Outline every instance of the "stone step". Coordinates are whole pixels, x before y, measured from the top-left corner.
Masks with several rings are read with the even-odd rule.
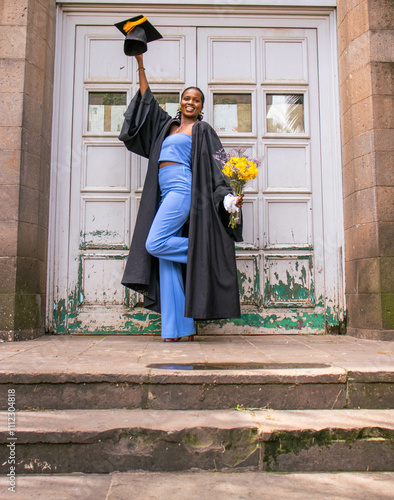
[[[15,390],[17,410],[72,409],[123,409],[192,410],[225,409],[244,407],[283,409],[295,409],[392,408],[394,399],[394,371],[350,371],[328,364],[308,363],[234,364],[190,364],[171,363],[161,369],[154,365],[125,367],[121,368],[98,365],[95,371],[79,369],[42,371],[20,372],[16,369],[0,373],[0,410],[7,410],[7,390]]]
[[[9,472],[8,458],[15,452],[16,473],[108,473],[116,471],[146,470],[159,472],[192,470],[223,471],[327,472],[340,471],[392,471],[394,466],[394,410],[305,410],[295,411],[273,410],[195,410],[87,410],[27,411],[17,412],[15,435],[11,437],[7,428],[7,412],[0,412],[0,453],[1,475]]]
[[[394,473],[387,472],[363,473],[273,473],[247,472],[242,473],[232,472],[199,472],[130,472],[106,474],[43,474],[18,476],[15,497],[10,493],[8,498],[24,499],[89,500],[185,500],[204,500],[208,499],[223,500],[270,500],[274,499],[305,500],[323,499],[328,500],[391,500],[394,489]],[[2,476],[0,480],[0,491],[6,491],[9,486],[9,478]]]

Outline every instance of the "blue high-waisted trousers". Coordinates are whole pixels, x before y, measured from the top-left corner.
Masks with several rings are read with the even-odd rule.
[[[172,164],[159,169],[159,183],[161,194],[161,199],[159,207],[149,232],[146,242],[146,248],[149,253],[159,259],[160,293],[162,330],[161,334],[162,338],[176,338],[195,334],[194,319],[184,316],[185,302],[184,286],[182,274],[181,263],[187,264],[188,238],[181,236],[183,227],[189,216],[191,203],[191,188],[192,174],[189,166],[178,164]]]

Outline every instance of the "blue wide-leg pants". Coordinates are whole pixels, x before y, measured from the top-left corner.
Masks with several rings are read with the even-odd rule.
[[[192,174],[189,166],[178,164],[172,164],[159,169],[159,183],[161,194],[161,199],[159,207],[149,232],[146,242],[146,248],[149,253],[159,259],[160,293],[162,330],[161,334],[162,338],[176,338],[195,334],[194,319],[184,316],[185,304],[185,296],[181,265],[187,263],[188,238],[181,236],[183,227],[189,216],[191,203],[191,186]]]

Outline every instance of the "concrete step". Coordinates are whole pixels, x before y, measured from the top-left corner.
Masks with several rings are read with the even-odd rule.
[[[230,472],[203,472],[162,473],[142,472],[102,474],[80,474],[19,476],[15,493],[10,493],[7,498],[19,499],[62,500],[180,500],[210,500],[271,500],[275,498],[279,500],[314,500],[318,499],[331,500],[391,500],[394,489],[394,473],[385,472],[377,473],[295,473],[287,474],[251,472],[238,473]],[[3,476],[0,480],[0,491],[7,491],[9,480]]]
[[[0,409],[7,410],[7,389],[15,389],[16,407],[21,410],[30,409],[169,409],[182,410],[233,409],[238,406],[277,409],[394,408],[394,351],[392,342],[370,341],[344,336],[277,335],[265,336],[197,336],[194,342],[163,343],[161,339],[153,336],[110,336],[49,336],[25,342],[0,343]]]
[[[48,370],[18,371],[18,367],[0,373],[0,410],[7,410],[7,394],[10,389],[15,390],[17,410],[72,409],[129,409],[188,410],[233,409],[239,407],[247,407],[281,409],[295,409],[392,408],[394,399],[394,370],[347,370],[341,367],[320,363],[222,363],[190,363],[165,363],[161,369],[156,365],[133,365],[120,367],[115,364],[108,366],[97,364],[94,370],[90,367],[70,366],[65,372],[63,367],[52,367]]]
[[[15,452],[16,473],[108,473],[116,471],[186,471],[195,469],[211,471],[274,471],[278,472],[347,471],[392,471],[394,467],[394,410],[306,410],[294,411],[272,410],[195,410],[130,410],[87,410],[27,411],[17,412],[15,435],[11,437],[7,428],[7,412],[0,412],[0,454],[1,474],[9,473],[9,455]]]

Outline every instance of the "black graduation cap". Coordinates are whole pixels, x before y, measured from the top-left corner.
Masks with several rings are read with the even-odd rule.
[[[133,56],[142,54],[147,51],[147,43],[162,38],[162,36],[149,22],[145,16],[140,15],[115,24],[115,25],[126,37],[124,45],[124,53],[128,56]]]

